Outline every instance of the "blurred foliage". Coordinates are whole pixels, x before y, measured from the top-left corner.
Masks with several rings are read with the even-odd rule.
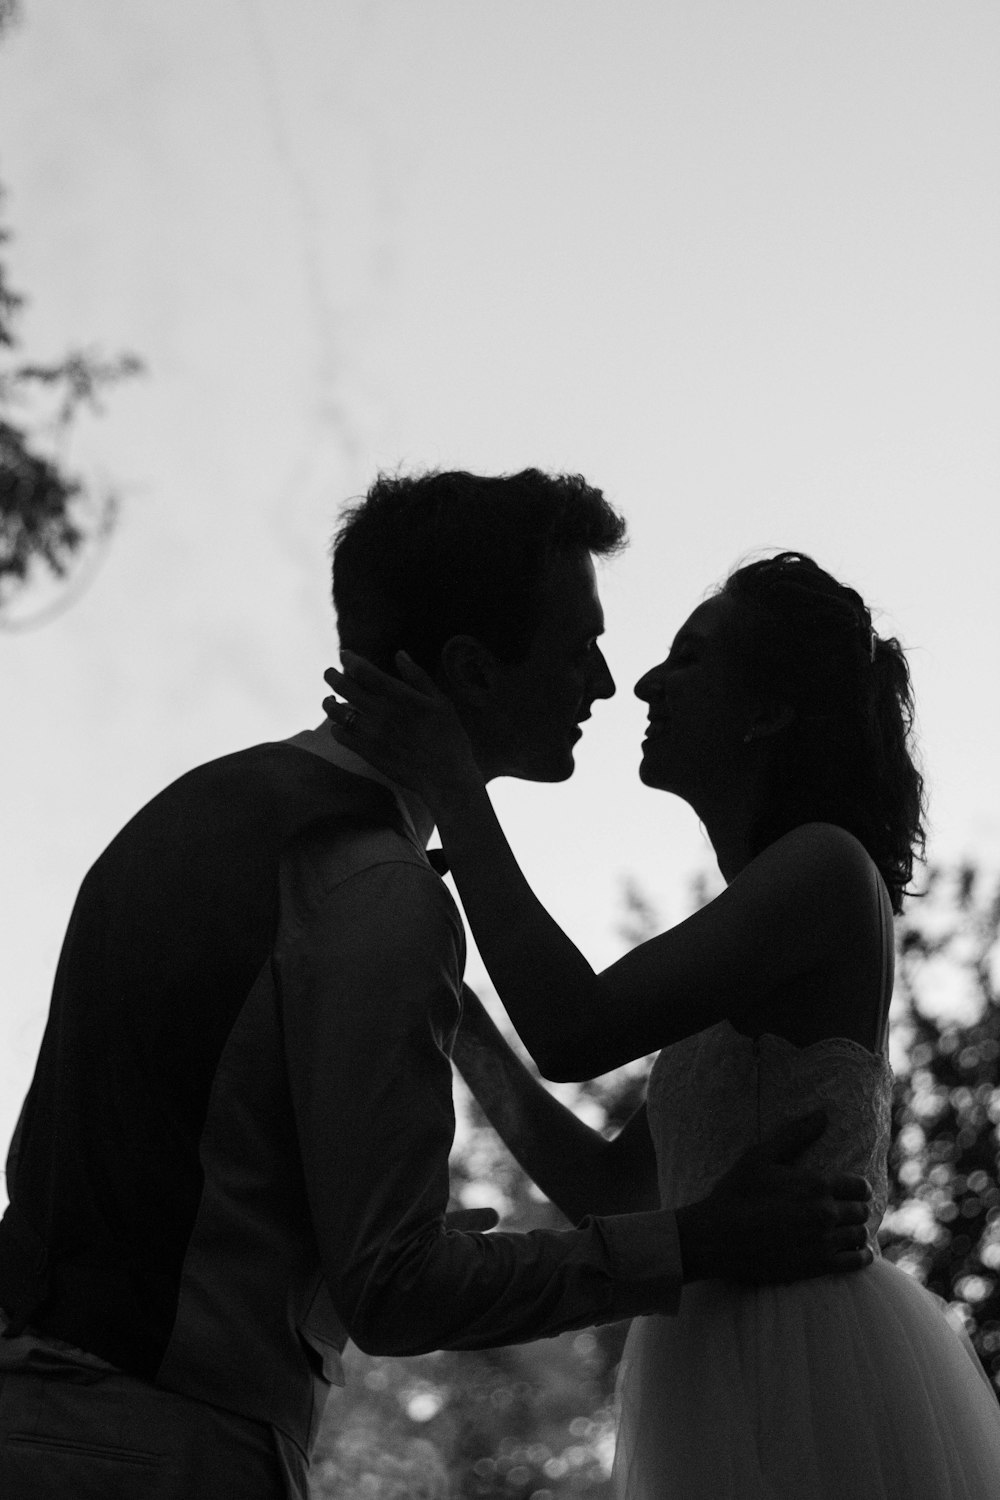
[[[924,893],[896,923],[899,957],[893,1015],[893,1061],[896,1069],[889,1207],[880,1237],[885,1253],[945,1299],[965,1325],[995,1384],[1000,1388],[1000,1188],[998,1182],[1000,1015],[1000,885],[972,867],[929,870]],[[408,1359],[369,1357],[350,1347],[347,1357],[348,1384],[328,1405],[312,1471],[313,1500],[550,1500],[570,1496],[607,1497],[614,1440],[613,1403],[615,1380],[627,1324],[614,1325],[531,1344],[476,1353],[440,1353]],[[495,1206],[507,1230],[561,1226],[566,1221],[526,1178],[484,1120],[460,1079],[455,1082],[459,1125],[453,1162],[453,1206]],[[549,1085],[592,1126],[615,1131],[642,1097],[647,1063],[639,1062],[586,1085]],[[640,942],[663,926],[638,888],[626,886],[619,932],[627,943]],[[693,891],[693,906],[709,900],[710,887],[702,881]]]
[[[513,1347],[399,1359],[366,1356],[351,1345],[345,1358],[347,1387],[331,1396],[311,1471],[315,1500],[481,1500],[502,1496],[507,1500],[548,1500],[559,1495],[606,1496],[613,1448],[612,1400],[615,1374],[628,1325],[616,1324]],[[491,1129],[460,1078],[456,1078],[457,1134],[452,1163],[452,1207],[495,1206],[507,1231],[567,1227],[561,1213],[533,1186]],[[555,1085],[556,1092],[594,1125],[606,1119],[597,1085]],[[641,1065],[633,1065],[633,1077],[622,1069],[620,1093],[641,1092]],[[614,1075],[600,1082],[612,1089]]]
[[[11,286],[5,264],[0,260],[0,617],[14,595],[32,581],[39,563],[54,578],[63,580],[89,543],[103,543],[116,520],[117,502],[112,490],[101,492],[65,466],[69,434],[80,408],[100,411],[99,396],[110,385],[141,370],[141,362],[131,353],[107,359],[94,350],[72,349],[57,361],[44,363],[21,361],[15,326],[25,298]],[[8,0],[0,0],[0,38],[18,17],[17,7]],[[0,226],[0,251],[9,242],[9,233]]]
[[[913,903],[898,925],[898,956],[894,1022],[896,1080],[893,1111],[893,1147],[890,1163],[890,1204],[880,1236],[884,1254],[917,1276],[948,1303],[965,1326],[996,1388],[1000,1389],[1000,1190],[998,1186],[1000,1102],[1000,885],[969,865],[949,870],[931,869],[923,899]]]

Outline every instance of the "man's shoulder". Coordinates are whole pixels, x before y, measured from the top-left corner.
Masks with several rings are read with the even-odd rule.
[[[361,900],[374,895],[373,886],[396,887],[399,893],[407,892],[410,899],[453,908],[452,898],[420,848],[398,825],[370,821],[361,816],[315,821],[287,843],[282,856],[283,886],[299,908],[314,908],[342,887],[348,898],[353,888]]]
[[[359,828],[397,830],[402,838],[403,817],[391,792],[370,780],[351,774],[306,751],[279,741],[238,750],[190,769],[157,793],[121,828],[93,864],[84,883],[154,886],[165,896],[171,891],[180,900],[185,890],[223,887],[233,892],[247,883],[255,889],[274,870],[283,850],[312,828],[321,829],[326,840]]]
[[[298,793],[316,794],[342,802],[346,811],[358,806],[394,806],[393,799],[386,789],[367,778],[353,774],[318,755],[288,741],[268,741],[233,751],[194,767],[177,778],[159,795],[187,793],[210,795],[217,789],[253,788],[270,790],[274,794],[285,796]]]
[[[236,750],[191,768],[172,781],[139,810],[132,822],[146,825],[165,821],[175,828],[244,828],[248,834],[264,835],[269,828],[281,841],[315,820],[337,819],[396,827],[401,821],[392,793],[368,779],[352,774],[303,749],[279,740]]]

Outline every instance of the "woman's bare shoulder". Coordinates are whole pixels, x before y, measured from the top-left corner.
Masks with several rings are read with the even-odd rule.
[[[794,912],[811,925],[815,940],[822,945],[824,931],[833,934],[841,930],[845,921],[853,921],[870,908],[877,909],[873,897],[878,871],[862,843],[854,835],[834,823],[812,822],[797,826],[773,842],[745,867],[729,889],[733,890],[742,885],[753,907],[766,899],[769,909],[778,917],[783,910],[791,917]]]
[[[870,888],[875,870],[873,861],[862,843],[856,836],[837,824],[816,821],[801,824],[783,835],[766,848],[752,863],[793,868],[799,876],[810,875],[825,881],[834,880],[858,881]]]
[[[836,824],[815,822],[799,826],[768,847],[760,858],[770,857],[771,876],[762,870],[759,877],[781,889],[776,901],[776,924],[791,949],[797,950],[802,968],[763,994],[744,1023],[752,1032],[772,1031],[803,1047],[828,1036],[848,1037],[872,1051],[877,1044],[878,1021],[877,1004],[881,959],[880,905],[876,898],[877,870],[860,840]],[[808,993],[808,1006],[803,1006],[803,994]]]

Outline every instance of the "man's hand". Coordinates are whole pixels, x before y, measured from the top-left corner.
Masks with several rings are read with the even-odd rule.
[[[821,1111],[784,1124],[765,1143],[746,1152],[704,1200],[678,1210],[677,1219],[685,1281],[709,1277],[749,1283],[788,1282],[828,1273],[861,1269],[872,1262],[866,1228],[872,1190],[863,1178],[842,1174],[822,1174],[793,1166],[794,1159],[820,1137],[827,1123]]]
[[[445,1229],[451,1231],[476,1232],[486,1232],[495,1228],[499,1222],[499,1216],[496,1211],[490,1208],[479,1208],[477,1209],[453,1210],[445,1214],[444,1225]]]

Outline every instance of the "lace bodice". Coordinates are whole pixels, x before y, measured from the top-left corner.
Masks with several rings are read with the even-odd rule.
[[[652,1069],[648,1094],[649,1123],[657,1154],[662,1202],[677,1205],[701,1197],[750,1145],[762,1139],[784,1120],[822,1107],[830,1121],[821,1139],[799,1160],[820,1170],[844,1170],[865,1176],[874,1188],[868,1228],[872,1244],[887,1201],[886,1159],[889,1140],[892,1073],[887,1060],[846,1039],[832,1038],[801,1049],[781,1037],[766,1033],[755,1039],[742,1035],[726,1020],[661,1051]]]

